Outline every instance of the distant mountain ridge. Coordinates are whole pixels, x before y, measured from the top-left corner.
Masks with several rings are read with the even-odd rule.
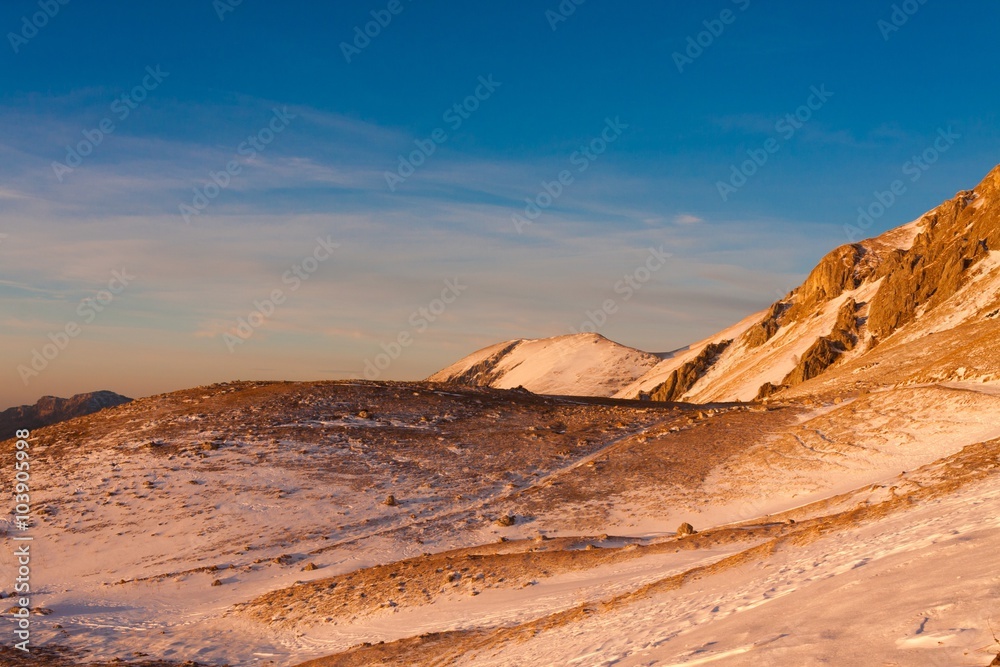
[[[26,405],[10,408],[0,413],[0,440],[13,438],[17,430],[39,428],[93,413],[103,409],[131,402],[134,399],[106,390],[78,394],[68,398],[49,396],[42,397],[33,405]]]
[[[749,401],[814,390],[838,378],[839,385],[880,386],[932,375],[937,380],[991,380],[1000,370],[992,341],[1000,338],[1000,165],[974,189],[962,191],[914,221],[874,238],[838,247],[823,258],[802,284],[768,309],[660,361],[632,380],[629,373],[609,373],[597,355],[587,361],[574,354],[572,360],[558,348],[579,347],[573,335],[533,341],[535,350],[548,350],[537,359],[523,347],[517,361],[517,383],[534,392],[545,393],[554,376],[562,377],[560,393],[689,402]],[[504,372],[500,361],[519,341],[512,341],[479,351],[428,378],[503,388],[509,384],[513,369]],[[952,361],[939,360],[930,374],[925,338],[935,336],[940,350],[947,349]],[[649,353],[607,342],[616,355],[648,360]],[[566,372],[571,367],[589,366],[605,380],[595,384],[589,374]],[[890,357],[875,352],[887,346],[894,351],[897,364],[870,361]],[[912,374],[901,377],[893,371],[907,367]],[[568,387],[574,374],[580,381]]]

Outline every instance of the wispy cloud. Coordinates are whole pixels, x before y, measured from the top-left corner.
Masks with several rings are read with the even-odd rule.
[[[685,225],[690,225],[704,222],[704,219],[694,215],[684,213],[674,216],[673,220],[676,224]]]
[[[142,357],[142,380],[131,376],[127,386],[158,392],[162,378],[189,377],[188,384],[270,368],[290,379],[314,376],[319,363],[334,369],[361,368],[361,361],[405,328],[412,313],[440,293],[443,279],[459,277],[469,285],[467,295],[435,323],[393,370],[395,376],[420,377],[497,338],[563,334],[654,246],[678,255],[617,317],[608,334],[647,349],[675,347],[705,335],[704,327],[736,319],[767,303],[786,266],[763,261],[787,232],[777,220],[751,229],[742,221],[713,221],[710,235],[701,216],[678,211],[669,193],[686,189],[683,176],[670,183],[657,175],[624,168],[610,156],[581,176],[526,234],[516,234],[510,217],[567,163],[568,155],[516,157],[470,153],[444,147],[395,193],[387,191],[383,174],[414,139],[399,130],[302,107],[288,132],[255,157],[189,226],[179,217],[178,206],[232,157],[238,143],[268,117],[270,101],[244,99],[235,107],[184,107],[197,131],[186,134],[115,134],[61,184],[53,175],[50,162],[61,153],[60,143],[92,122],[93,114],[35,118],[35,144],[0,134],[4,187],[0,194],[7,224],[0,288],[0,307],[15,313],[17,337],[5,340],[7,373],[72,316],[78,301],[101,290],[111,271],[125,267],[138,277],[101,323],[83,333],[77,348],[101,355],[141,344],[157,353]],[[289,297],[244,347],[231,355],[219,338],[275,289],[285,289]],[[317,237],[330,237],[342,247],[291,294],[286,274],[309,255]],[[80,366],[60,359],[37,389],[79,388]],[[733,275],[720,271],[720,237],[740,238],[742,252],[727,256]],[[163,102],[148,109],[151,118],[183,115]],[[17,112],[0,108],[0,126],[8,127]],[[115,372],[128,375],[136,369],[113,361]]]

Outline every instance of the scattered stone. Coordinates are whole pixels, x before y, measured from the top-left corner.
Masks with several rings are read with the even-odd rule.
[[[211,586],[221,586],[222,584],[221,580],[217,579],[216,579],[212,581]]]
[[[397,506],[398,502],[393,494],[388,494],[383,503],[384,505],[392,507],[393,506]]]
[[[319,569],[317,565],[312,562],[308,562],[302,569],[302,571],[313,571]]]
[[[677,537],[684,537],[696,534],[697,532],[694,528],[690,523],[685,522],[680,525],[677,530]]]
[[[512,515],[508,514],[500,517],[495,521],[496,524],[503,527],[509,527],[515,525],[516,521],[516,517]]]

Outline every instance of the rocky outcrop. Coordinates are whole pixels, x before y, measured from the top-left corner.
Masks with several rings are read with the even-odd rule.
[[[837,319],[829,336],[832,341],[846,351],[853,350],[859,342],[859,320],[857,314],[859,306],[853,298],[848,298],[839,310]]]
[[[762,384],[755,399],[755,400],[759,401],[767,398],[787,388],[785,385],[776,385],[770,382]]]
[[[794,386],[819,375],[833,364],[842,352],[841,347],[826,335],[818,339],[802,356],[797,366],[784,378],[782,385],[786,387]]]
[[[839,247],[824,257],[798,289],[793,292],[794,302],[785,315],[787,321],[796,321],[813,314],[819,306],[835,299],[845,292],[856,289],[877,271],[880,263],[869,257],[871,251],[860,243],[856,243]]]
[[[884,280],[878,292],[872,300],[868,328],[877,339],[883,340],[913,320],[921,313],[929,312],[956,294],[964,284],[971,268],[988,255],[990,251],[1000,249],[1000,166],[974,190],[961,192],[925,216],[924,228],[909,250],[896,252],[884,262],[880,272]]]
[[[651,400],[670,402],[680,400],[718,359],[721,354],[728,348],[733,340],[726,340],[708,345],[692,360],[687,362],[677,369],[673,371],[667,380],[654,389],[651,393]]]
[[[779,386],[769,382],[762,385],[757,394],[757,400],[767,398],[783,390],[818,376],[835,363],[846,352],[854,349],[858,345],[860,334],[857,313],[859,307],[854,299],[848,298],[839,309],[835,323],[829,335],[820,337],[802,356],[795,368],[785,377]]]
[[[925,215],[920,221],[919,231],[907,248],[895,247],[879,238],[841,247],[826,256],[801,286],[790,295],[791,305],[781,315],[774,305],[765,320],[745,334],[745,342],[757,345],[767,341],[781,326],[813,316],[824,303],[863,284],[882,281],[867,307],[867,318],[861,322],[856,314],[860,307],[851,299],[845,303],[830,334],[817,339],[780,384],[766,383],[759,388],[758,399],[765,398],[823,373],[847,351],[854,349],[864,336],[869,350],[915,320],[930,312],[956,295],[967,282],[975,267],[994,250],[1000,250],[1000,167],[996,167],[975,190],[963,191]]]
[[[743,342],[746,349],[750,350],[758,347],[768,341],[776,334],[780,327],[782,322],[782,316],[790,305],[782,300],[772,305],[763,320],[746,331],[743,336]]]
[[[855,290],[866,281],[876,279],[876,274],[882,267],[882,258],[864,243],[856,243],[839,247],[824,257],[798,289],[792,291],[785,299],[773,304],[763,320],[746,331],[742,340],[747,350],[757,348],[772,338],[782,326],[810,317],[825,304],[837,298],[845,292]]]
[[[10,408],[0,413],[0,441],[14,437],[18,429],[34,429],[90,414],[106,408],[131,402],[133,399],[108,391],[97,391],[74,395],[69,399],[50,396],[43,397],[35,404]]]

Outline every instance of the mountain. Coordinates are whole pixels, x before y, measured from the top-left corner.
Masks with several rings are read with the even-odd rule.
[[[103,409],[120,405],[134,400],[110,391],[102,390],[78,394],[68,398],[45,396],[41,398],[33,405],[26,405],[10,408],[0,413],[0,440],[14,437],[16,430],[23,429],[34,429],[93,413]]]
[[[889,234],[834,250],[798,288],[768,309],[671,356],[643,353],[592,334],[510,342],[486,348],[439,374],[443,382],[232,382],[153,396],[31,431],[29,517],[0,516],[0,533],[9,538],[29,522],[32,564],[30,599],[2,592],[9,614],[29,606],[34,656],[0,642],[1,665],[180,667],[184,665],[270,665],[274,667],[640,665],[988,665],[1000,649],[994,633],[1000,544],[1000,257],[996,249],[1000,179],[996,171],[982,184]],[[0,468],[15,470],[20,453],[11,441],[0,443]],[[22,566],[13,550],[0,550],[0,570]],[[621,400],[643,392],[655,400]]]
[[[663,359],[634,379],[612,368],[603,373],[599,391],[589,376],[572,370],[587,365],[589,360],[550,353],[568,337],[540,340],[520,350],[516,365],[520,385],[543,393],[556,384],[560,393],[693,402],[744,401],[817,392],[927,381],[929,377],[959,381],[982,380],[1000,372],[995,344],[1000,335],[1000,170],[998,166],[974,189],[961,192],[914,221],[874,238],[838,247],[822,259],[801,285],[769,308]],[[510,386],[507,373],[455,371],[481,363],[493,369],[492,362],[481,357],[500,353],[509,343],[480,351],[430,378],[493,386]],[[650,360],[648,353],[624,347],[634,359]],[[591,360],[598,369],[606,361],[597,353]]]
[[[612,396],[623,386],[638,380],[658,364],[662,356],[623,346],[597,334],[582,333],[537,340],[520,339],[508,341],[484,348],[431,376],[428,381],[457,383],[473,386],[488,386],[507,389],[520,386],[535,393],[558,395],[565,394],[588,396]]]

